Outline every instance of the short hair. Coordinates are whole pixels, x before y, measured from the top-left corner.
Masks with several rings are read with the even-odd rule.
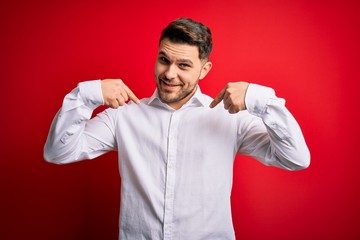
[[[212,39],[211,32],[209,28],[203,24],[195,21],[189,18],[179,18],[172,22],[162,31],[159,43],[160,44],[163,39],[168,39],[174,43],[183,43],[195,46],[197,46],[199,51],[199,57],[201,60],[208,59],[212,50]]]

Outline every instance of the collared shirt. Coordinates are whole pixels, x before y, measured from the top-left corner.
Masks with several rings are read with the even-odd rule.
[[[180,239],[208,239],[235,239],[232,221],[230,199],[234,159],[237,153],[252,156],[266,165],[275,166],[290,170],[305,169],[309,164],[310,155],[298,124],[286,108],[284,100],[276,97],[273,89],[250,83],[245,99],[248,110],[230,115],[221,104],[212,109],[209,105],[213,99],[201,93],[199,86],[193,97],[177,111],[161,101],[156,90],[151,98],[142,99],[139,106],[131,102],[117,109],[107,109],[90,120],[93,110],[103,103],[100,81],[90,81],[81,83],[65,97],[63,105],[53,121],[45,147],[44,156],[47,161],[60,164],[87,159],[92,159],[109,151],[117,150],[121,180],[120,239]]]

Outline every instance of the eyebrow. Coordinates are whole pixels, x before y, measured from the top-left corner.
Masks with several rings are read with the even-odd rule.
[[[176,62],[185,63],[187,63],[193,65],[193,62],[189,59],[176,59]],[[161,55],[167,57],[165,58],[169,58],[165,51],[161,50],[158,55]]]

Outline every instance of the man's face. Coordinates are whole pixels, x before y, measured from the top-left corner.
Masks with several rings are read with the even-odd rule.
[[[175,109],[179,109],[184,104],[188,101],[195,92],[198,80],[204,78],[211,68],[211,62],[207,62],[204,60],[200,60],[199,55],[198,47],[186,44],[174,43],[167,39],[163,39],[160,44],[155,67],[155,75],[157,87],[160,99]]]

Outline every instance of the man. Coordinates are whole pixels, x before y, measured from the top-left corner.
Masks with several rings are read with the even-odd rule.
[[[169,24],[161,34],[155,68],[155,76],[157,88],[152,97],[139,100],[123,81],[118,79],[109,79],[83,82],[66,96],[62,107],[54,119],[45,147],[44,157],[47,161],[60,164],[93,158],[113,150],[118,150],[121,182],[120,239],[235,239],[232,223],[230,200],[232,184],[233,161],[237,153],[252,156],[264,164],[291,170],[298,170],[308,167],[310,160],[309,152],[298,124],[285,107],[284,100],[276,97],[272,89],[254,84],[239,82],[227,84],[214,100],[202,93],[197,82],[205,77],[212,67],[209,57],[212,47],[211,31],[205,26],[190,19],[180,18]],[[111,107],[90,120],[93,110],[103,104]]]

